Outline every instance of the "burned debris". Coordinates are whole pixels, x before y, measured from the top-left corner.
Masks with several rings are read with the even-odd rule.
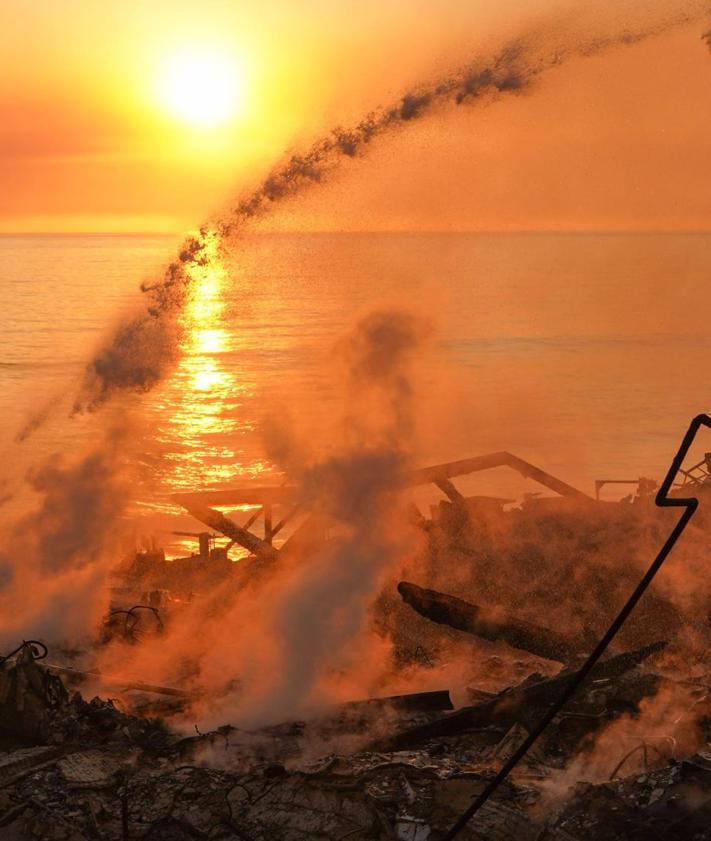
[[[502,640],[512,647],[525,650],[544,658],[565,663],[571,662],[585,651],[585,640],[582,635],[575,640],[558,632],[510,617],[498,616],[493,613],[488,615],[478,606],[457,598],[407,582],[401,581],[397,588],[404,601],[421,615],[431,620],[491,641]]]
[[[150,719],[125,715],[111,701],[84,701],[76,695],[37,697],[33,714],[43,726],[27,728],[21,740],[6,717],[2,719],[3,734],[12,733],[17,745],[6,750],[0,762],[0,823],[9,838],[28,839],[270,839],[423,839],[437,841],[527,731],[525,722],[547,705],[567,676],[550,679],[531,679],[478,705],[442,715],[446,692],[345,705],[326,719],[246,732],[229,728],[185,738]],[[596,675],[588,692],[559,720],[550,735],[462,837],[479,841],[556,838],[585,840],[645,837],[623,832],[653,828],[650,837],[679,838],[683,821],[698,828],[705,806],[699,799],[709,787],[710,764],[702,757],[676,758],[672,745],[654,747],[627,759],[615,780],[600,785],[578,784],[556,809],[546,809],[547,790],[603,724],[638,711],[641,700],[653,694],[661,678],[645,666],[662,650],[662,645],[610,659]],[[312,757],[306,747],[324,737],[328,729],[332,744],[344,746],[344,738],[360,737],[350,752]],[[389,728],[402,727],[401,735],[369,745],[364,740],[385,714]],[[7,669],[44,666],[24,655]],[[664,834],[672,812],[678,834]],[[609,756],[613,774],[621,757]],[[24,706],[20,695],[12,703]]]
[[[521,723],[530,727],[561,694],[575,674],[571,671],[565,671],[554,677],[545,679],[538,675],[533,675],[517,687],[498,694],[492,698],[471,706],[465,707],[450,715],[395,735],[387,740],[384,746],[393,749],[413,746],[431,738],[454,735],[463,731],[493,725],[498,727],[509,728]],[[652,655],[661,652],[667,644],[660,642],[638,651],[618,655],[598,665],[591,675],[591,681],[604,684],[620,678]],[[645,689],[652,691],[656,688],[653,681],[645,683]]]
[[[207,591],[218,614],[222,588],[239,595],[252,579],[304,560],[303,547],[328,542],[328,524],[321,510],[305,510],[296,487],[216,492],[181,498],[184,507],[213,532],[190,532],[200,546],[197,555],[170,562],[154,547],[116,568],[111,608],[93,648],[75,656],[39,641],[24,641],[0,660],[0,837],[20,841],[235,839],[250,841],[441,841],[578,675],[580,665],[637,572],[644,550],[659,541],[668,523],[652,509],[649,483],[639,482],[638,493],[622,503],[602,503],[510,453],[499,453],[413,472],[405,485],[433,484],[444,497],[427,516],[405,501],[405,516],[418,532],[421,554],[386,582],[370,613],[375,634],[392,643],[392,672],[403,682],[314,709],[310,715],[243,730],[228,723],[204,733],[190,717],[200,700],[186,665],[184,681],[171,686],[145,676],[116,675],[97,668],[91,653],[116,644],[130,653],[149,641],[158,648]],[[481,841],[624,841],[628,839],[711,839],[711,679],[704,653],[711,631],[706,614],[692,601],[680,607],[664,588],[652,587],[631,624],[517,768],[457,838]],[[493,497],[466,497],[453,482],[461,474],[497,466],[510,466],[559,495],[544,499],[529,497],[520,507]],[[630,559],[627,569],[611,569],[607,554],[612,545]],[[241,526],[219,508],[254,506]],[[708,533],[699,528],[686,551],[698,551]],[[234,546],[250,554],[236,564],[228,555]],[[261,518],[263,534],[249,531]],[[228,540],[219,547],[214,532]]]

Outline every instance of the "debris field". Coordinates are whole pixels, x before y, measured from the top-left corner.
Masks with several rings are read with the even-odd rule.
[[[446,838],[450,828],[561,695],[672,526],[673,515],[655,510],[649,482],[640,481],[637,494],[615,503],[597,502],[507,453],[495,457],[547,485],[557,497],[529,497],[519,507],[490,497],[463,497],[450,480],[469,466],[424,471],[417,481],[434,482],[446,496],[427,516],[412,514],[422,537],[422,551],[383,586],[370,611],[373,631],[392,642],[393,672],[432,676],[425,686],[335,705],[309,720],[287,720],[249,731],[226,723],[209,733],[187,727],[191,695],[185,688],[102,676],[47,640],[22,640],[0,660],[0,838],[7,841],[239,839],[245,841],[435,841]],[[674,584],[662,580],[653,586],[584,685],[495,794],[456,837],[485,841],[594,841],[711,839],[711,670],[708,658],[711,624],[702,591],[680,598]],[[199,556],[172,564],[155,552],[141,554],[117,569],[116,593],[139,592],[147,603],[112,607],[95,646],[120,638],[126,646],[139,645],[146,634],[160,637],[166,623],[180,621],[181,605],[213,581],[240,583],[260,565],[267,570],[290,550],[275,547],[271,509],[265,515],[264,539],[192,499],[191,510],[212,528],[248,549],[250,557],[237,564],[203,538]],[[704,556],[710,531],[701,511],[674,563]],[[452,662],[459,686],[438,685]],[[301,526],[293,533],[301,548],[314,535]],[[696,491],[706,493],[703,476]]]

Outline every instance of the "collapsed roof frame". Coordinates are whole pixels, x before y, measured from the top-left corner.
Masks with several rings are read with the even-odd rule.
[[[303,509],[298,500],[298,489],[294,484],[274,487],[259,486],[191,493],[173,494],[172,499],[199,521],[222,534],[263,560],[273,560],[294,540],[308,530],[311,518],[307,519],[285,543],[281,550],[273,546],[273,538]],[[504,466],[509,467],[524,477],[530,479],[564,497],[588,503],[595,503],[591,497],[542,469],[507,451],[497,452],[410,471],[403,483],[403,489],[434,484],[454,503],[460,503],[465,499],[451,480],[460,476]],[[212,506],[258,506],[242,527]],[[264,536],[260,537],[249,529],[261,517],[264,522]],[[276,505],[287,509],[278,523],[273,524],[273,510]]]

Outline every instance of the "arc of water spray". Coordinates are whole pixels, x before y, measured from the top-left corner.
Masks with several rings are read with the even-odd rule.
[[[298,192],[307,182],[320,182],[331,164],[341,157],[355,157],[363,146],[396,126],[405,124],[423,116],[439,105],[452,102],[457,105],[491,100],[500,95],[522,93],[543,73],[576,57],[592,57],[618,45],[633,45],[671,29],[707,17],[711,11],[708,2],[694,0],[665,20],[634,30],[626,29],[616,35],[589,38],[573,44],[562,42],[541,50],[539,43],[550,39],[551,34],[544,26],[534,29],[508,42],[488,63],[474,62],[433,84],[419,86],[406,93],[396,105],[371,112],[351,129],[336,127],[330,134],[314,143],[308,153],[292,156],[287,163],[273,170],[256,190],[237,205],[234,214],[237,220],[250,218],[267,209],[271,203]],[[225,220],[219,228],[227,235],[233,230],[235,220]]]
[[[229,236],[253,218],[261,216],[283,199],[297,194],[311,184],[322,182],[340,160],[356,157],[374,138],[410,123],[444,104],[486,103],[506,94],[519,94],[528,88],[538,76],[572,58],[595,56],[617,45],[630,45],[709,16],[709,0],[691,0],[656,22],[604,37],[592,36],[569,43],[555,39],[555,27],[540,27],[510,41],[488,62],[472,62],[457,72],[434,83],[417,87],[405,94],[396,105],[372,112],[351,128],[336,127],[303,154],[291,156],[286,162],[274,168],[259,186],[249,193],[215,223],[218,234]],[[188,240],[176,261],[169,265],[162,280],[141,288],[152,297],[147,311],[119,327],[108,345],[99,352],[88,366],[75,410],[97,408],[119,391],[149,391],[170,371],[179,354],[175,321],[189,293],[194,268],[205,262],[207,231],[205,227],[199,235]]]
[[[559,699],[550,709],[526,739],[456,822],[443,838],[443,841],[453,841],[464,828],[494,794],[558,715],[578,691],[630,615],[660,569],[698,507],[698,499],[694,497],[669,497],[675,479],[701,426],[711,428],[711,417],[702,413],[692,420],[655,499],[656,506],[663,508],[673,507],[685,509],[679,520],[647,571],[619,613]]]

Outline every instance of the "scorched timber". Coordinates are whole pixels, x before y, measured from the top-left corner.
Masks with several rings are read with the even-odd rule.
[[[398,584],[398,590],[404,601],[418,613],[431,621],[493,641],[502,640],[515,648],[527,651],[547,659],[568,663],[580,654],[583,648],[582,640],[576,640],[549,629],[504,616],[495,618],[484,613],[480,607],[450,595],[423,588],[411,583],[403,581]]]
[[[532,714],[538,715],[558,699],[575,677],[575,671],[565,671],[557,676],[534,683],[526,682],[511,690],[507,690],[485,702],[466,707],[432,722],[405,730],[385,742],[372,745],[368,749],[378,751],[397,751],[411,748],[433,739],[456,735],[461,732],[493,725],[508,727]],[[620,654],[596,665],[588,677],[589,681],[617,678],[639,665],[652,655],[664,649],[668,643],[662,641],[654,643],[636,651]]]
[[[340,709],[344,711],[364,711],[370,709],[388,707],[405,711],[438,711],[454,709],[448,690],[430,691],[352,701],[346,702],[340,705]]]
[[[280,553],[270,543],[259,538],[246,529],[239,526],[220,512],[209,507],[193,502],[187,509],[190,514],[202,523],[228,537],[262,560],[275,560]]]

